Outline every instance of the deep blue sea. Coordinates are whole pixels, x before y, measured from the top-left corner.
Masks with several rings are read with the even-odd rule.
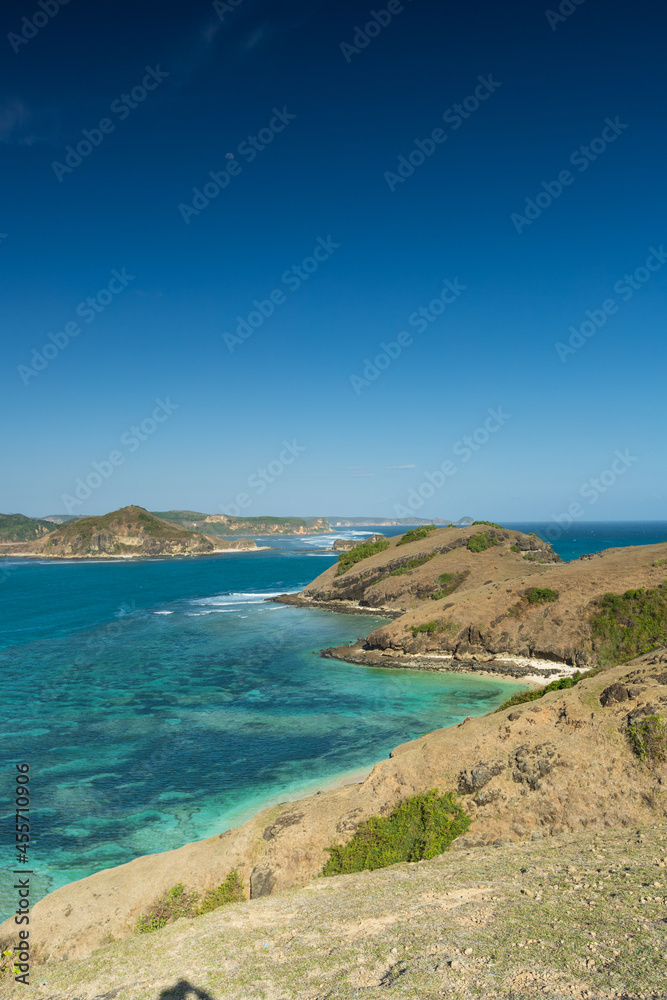
[[[366,635],[383,619],[342,615],[267,603],[269,595],[299,590],[336,559],[321,548],[331,544],[333,536],[271,540],[272,550],[193,559],[116,562],[52,562],[0,560],[0,665],[5,688],[0,704],[0,759],[6,776],[0,819],[8,846],[13,836],[12,776],[17,762],[30,763],[33,848],[34,899],[67,882],[145,854],[175,847],[233,827],[266,805],[312,791],[387,756],[394,746],[428,731],[492,710],[517,688],[515,683],[466,676],[373,669],[321,659],[318,650]],[[611,546],[667,540],[667,522],[646,524],[578,525],[551,543],[565,559]],[[0,919],[14,911],[13,878],[7,877],[0,893]],[[0,869],[15,868],[15,854],[6,846]],[[512,525],[547,537],[548,525]],[[375,529],[339,531],[339,535],[363,538]],[[393,535],[402,529],[377,529]]]

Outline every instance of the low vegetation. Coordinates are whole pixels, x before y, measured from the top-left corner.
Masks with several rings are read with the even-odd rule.
[[[491,522],[487,520],[477,520],[473,522],[472,526],[482,525],[483,526],[487,526],[495,528],[502,529],[501,525],[494,522]]]
[[[593,645],[600,665],[609,666],[620,664],[651,650],[667,641],[667,582],[655,588],[627,590],[623,595],[608,593],[594,602],[590,622],[593,638]]]
[[[432,600],[439,600],[444,598],[455,592],[465,580],[468,575],[468,571],[459,574],[445,573],[441,574],[437,579],[438,589],[429,596]]]
[[[470,552],[476,553],[480,553],[498,544],[497,540],[493,534],[489,532],[484,533],[479,533],[470,537],[468,541],[467,547]]]
[[[546,561],[541,553],[533,551],[530,551],[524,554],[524,560],[531,562],[541,563],[545,563]]]
[[[515,543],[511,546],[510,550],[515,553],[521,553],[522,549],[519,545]]]
[[[328,848],[331,856],[321,872],[324,877],[382,868],[401,862],[414,862],[434,857],[447,851],[453,841],[468,829],[472,819],[461,807],[454,793],[440,794],[436,789],[408,799],[400,804],[389,817],[374,816],[364,823],[347,844]]]
[[[366,542],[358,545],[346,552],[341,553],[338,559],[337,576],[341,575],[357,563],[387,549],[390,543],[386,537],[373,542]]]
[[[654,766],[667,760],[667,721],[661,716],[655,714],[647,716],[643,719],[631,722],[628,727],[628,738],[633,751],[643,763]]]
[[[11,947],[4,950],[0,953],[0,980],[13,979],[15,975],[21,974],[16,961],[15,949]]]
[[[589,671],[584,674],[578,671],[574,675],[551,682],[550,684],[538,690],[529,690],[518,693],[501,705],[495,712],[499,712],[504,710],[521,704],[538,700],[551,691],[563,690],[575,686],[584,676],[589,677],[593,676],[597,671]]]
[[[549,588],[542,588],[532,587],[526,593],[526,598],[529,604],[538,604],[554,602],[558,600],[560,593]]]
[[[446,623],[435,621],[431,621],[423,624],[408,627],[413,636],[423,633],[431,635],[447,630],[450,626]]]
[[[439,530],[437,525],[427,525],[407,531],[403,537],[397,542],[397,546],[399,546],[423,539],[429,536],[434,531]]]
[[[157,899],[149,911],[138,918],[135,929],[139,933],[148,933],[158,930],[181,917],[193,917],[202,915],[229,903],[242,902],[246,899],[238,872],[235,870],[230,873],[222,884],[205,892],[202,897],[196,892],[186,890],[183,883],[178,883]]]

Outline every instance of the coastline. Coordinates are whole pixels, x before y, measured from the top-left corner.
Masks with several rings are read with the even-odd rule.
[[[453,673],[469,673],[493,678],[501,675],[542,688],[555,680],[572,676],[578,672],[584,674],[591,668],[577,668],[562,662],[515,656],[508,653],[485,657],[481,656],[468,659],[457,658],[451,654],[420,653],[414,654],[406,653],[400,654],[385,650],[368,650],[359,644],[347,647],[332,647],[322,651],[321,655],[326,658],[365,666]]]
[[[202,553],[162,553],[153,555],[145,553],[129,553],[117,555],[107,554],[62,555],[39,552],[0,552],[0,559],[23,559],[44,560],[64,562],[83,562],[93,560],[100,562],[110,562],[140,560],[180,559],[202,558],[220,555],[237,554],[248,554],[271,549],[271,546],[256,546],[255,548],[247,549],[231,548]]]
[[[457,673],[469,673],[493,678],[501,675],[521,681],[539,688],[559,679],[572,676],[577,672],[585,673],[586,669],[577,668],[562,661],[524,657],[504,652],[497,654],[472,654],[464,658],[444,653],[401,653],[391,650],[368,649],[360,643],[347,646],[331,647],[321,651],[321,657],[364,666]],[[394,619],[400,618],[406,611],[379,607],[364,607],[354,600],[319,601],[296,593],[268,598],[272,602],[327,611],[340,614],[355,614]]]

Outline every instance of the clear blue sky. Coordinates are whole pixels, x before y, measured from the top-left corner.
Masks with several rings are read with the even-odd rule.
[[[0,117],[3,194],[0,222],[3,441],[1,511],[37,515],[64,512],[79,480],[94,484],[72,513],[101,513],[129,503],[219,512],[245,493],[243,514],[393,514],[423,493],[417,516],[543,519],[581,503],[588,519],[665,519],[665,293],[667,273],[665,154],[664,10],[653,2],[564,4],[558,20],[533,2],[445,4],[429,0],[384,3],[245,0],[151,5],[105,0],[92,4],[23,0],[2,10]],[[256,300],[272,313],[245,340],[236,330]],[[450,462],[431,490],[426,476]]]

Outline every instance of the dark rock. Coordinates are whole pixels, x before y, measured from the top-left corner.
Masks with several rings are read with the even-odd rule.
[[[630,697],[628,689],[625,685],[619,683],[615,683],[604,689],[600,696],[600,702],[603,707],[616,703],[626,702]]]
[[[464,771],[460,773],[458,780],[458,786],[460,794],[470,794],[477,791],[482,788],[491,781],[493,777],[501,773],[504,769],[504,764],[497,762],[489,765],[481,761],[469,771]]]
[[[259,898],[263,896],[270,895],[275,885],[275,879],[272,870],[265,864],[260,864],[255,867],[252,872],[250,878],[250,899]]]
[[[286,829],[299,823],[304,817],[304,813],[296,811],[290,811],[282,814],[269,826],[263,831],[263,839],[266,841],[272,840]]]

